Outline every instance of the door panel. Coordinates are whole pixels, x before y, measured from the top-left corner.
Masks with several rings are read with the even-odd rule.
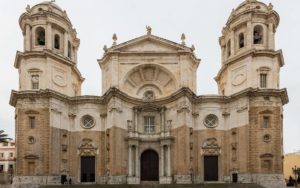
[[[95,182],[95,157],[91,156],[86,156],[88,157],[81,157],[81,182]]]
[[[218,156],[204,156],[204,181],[218,181]]]
[[[159,179],[159,160],[158,156],[156,152],[151,150],[148,150],[144,152],[143,153],[141,156],[141,181],[158,181]]]

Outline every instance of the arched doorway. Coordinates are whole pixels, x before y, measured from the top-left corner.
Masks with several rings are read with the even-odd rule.
[[[158,155],[155,151],[151,150],[147,150],[143,152],[141,156],[141,181],[158,181],[159,179],[159,159]]]

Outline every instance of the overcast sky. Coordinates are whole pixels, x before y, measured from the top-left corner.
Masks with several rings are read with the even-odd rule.
[[[73,25],[76,29],[81,42],[78,54],[78,68],[86,79],[82,87],[82,95],[101,95],[101,71],[96,60],[102,56],[104,44],[111,46],[113,32],[118,35],[118,44],[145,34],[146,32],[145,26],[149,24],[152,28],[152,34],[180,43],[181,33],[185,33],[187,46],[195,45],[197,57],[202,60],[198,70],[198,94],[217,94],[217,85],[213,78],[217,75],[221,62],[220,48],[218,42],[221,31],[232,9],[238,6],[243,0],[117,0],[56,0],[57,4],[66,11]],[[285,153],[300,151],[300,118],[300,97],[300,79],[296,77],[300,72],[300,0],[262,0],[266,3],[272,3],[282,19],[276,33],[276,49],[282,49],[286,65],[281,70],[281,88],[287,88],[290,101],[284,108],[284,147]],[[32,6],[42,1],[32,0],[9,0],[1,2],[0,21],[1,25],[0,44],[0,128],[6,131],[10,137],[14,138],[14,108],[9,105],[10,91],[18,89],[18,71],[13,67],[16,51],[23,51],[23,37],[18,22],[19,17],[25,10],[27,4]]]

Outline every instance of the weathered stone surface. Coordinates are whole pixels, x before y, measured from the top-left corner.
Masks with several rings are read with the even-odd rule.
[[[16,109],[17,166],[14,186],[34,187],[38,185],[57,184],[65,177],[72,180],[72,184],[91,183],[114,185],[127,184],[140,184],[142,177],[161,184],[183,184],[202,183],[206,180],[216,182],[233,182],[236,173],[238,182],[247,183],[257,183],[269,187],[282,185],[282,139],[283,105],[289,101],[285,89],[279,89],[279,71],[283,63],[281,51],[274,51],[274,36],[278,22],[278,16],[268,6],[257,1],[245,1],[231,14],[220,39],[222,54],[222,67],[216,78],[219,89],[219,95],[208,95],[196,96],[196,73],[200,60],[194,55],[194,48],[185,46],[184,33],[180,44],[152,35],[151,28],[147,26],[147,34],[124,43],[117,44],[117,36],[113,34],[113,46],[104,48],[105,52],[102,58],[98,61],[102,71],[102,86],[103,96],[80,96],[83,79],[77,69],[77,52],[79,41],[64,11],[52,2],[43,2],[27,10],[28,14],[23,14],[19,20],[25,39],[25,53],[17,53],[15,65],[20,74],[20,90],[12,92],[11,103]],[[90,164],[96,164],[86,171],[85,166],[90,166],[83,160],[89,160]],[[45,19],[54,10],[56,17]],[[35,126],[29,125],[32,117],[35,121]],[[44,39],[38,33],[45,30]],[[61,38],[61,43],[57,46],[57,37]],[[214,174],[208,173],[213,166]],[[38,8],[50,10],[40,12]],[[146,156],[147,152],[152,154],[151,158]],[[262,81],[261,74],[265,76]]]

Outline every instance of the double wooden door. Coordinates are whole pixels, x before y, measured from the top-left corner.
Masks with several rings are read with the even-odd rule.
[[[204,156],[204,181],[218,181],[218,156]]]
[[[141,181],[158,181],[159,179],[159,159],[158,155],[155,151],[151,150],[146,150],[148,151],[143,152],[141,156]]]

